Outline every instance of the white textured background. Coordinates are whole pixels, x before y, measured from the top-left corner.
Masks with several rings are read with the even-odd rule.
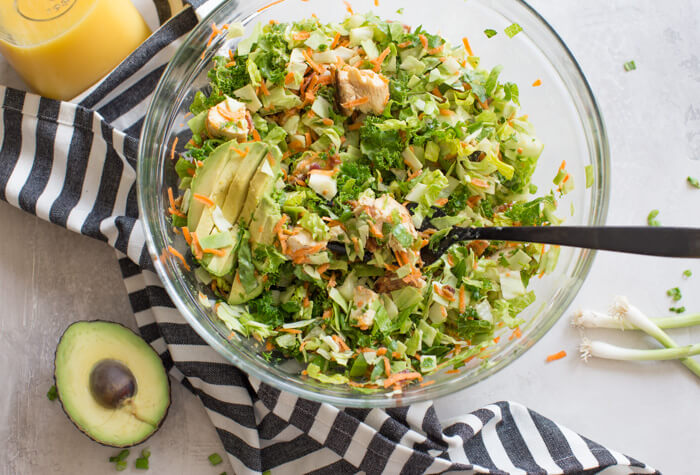
[[[660,208],[659,220],[666,225],[700,225],[700,192],[685,185],[686,175],[700,176],[700,5],[690,0],[618,0],[614,1],[534,0],[530,1],[556,29],[578,59],[600,103],[608,129],[612,155],[612,193],[609,224],[644,225],[648,210]],[[134,326],[113,252],[103,244],[62,230],[0,202],[0,382],[0,472],[4,474],[115,473],[107,458],[117,450],[94,444],[75,430],[56,404],[48,401],[44,395],[52,383],[53,353],[58,338],[70,321],[101,318]],[[682,365],[669,362],[645,364],[594,362],[584,365],[575,358],[578,336],[564,317],[535,347],[508,368],[475,387],[436,402],[438,412],[444,419],[498,400],[515,399],[590,438],[646,462],[668,474],[700,474],[698,382]],[[606,308],[615,294],[623,294],[651,315],[665,315],[670,302],[665,296],[666,289],[679,285],[685,294],[682,303],[690,310],[700,311],[700,261],[674,260],[601,253],[572,308]],[[145,444],[152,450],[150,473],[184,474],[189,473],[216,474],[230,469],[223,464],[212,468],[206,458],[212,452],[224,453],[204,411],[193,396],[175,385],[171,410],[162,430]],[[603,331],[590,335],[630,346],[651,346],[647,338],[629,331],[623,335]],[[20,87],[22,83],[0,57],[0,83]],[[680,343],[700,342],[700,329],[673,331]],[[545,365],[545,356],[565,348],[570,357]],[[638,70],[626,74],[621,65],[634,58]],[[689,267],[696,274],[690,279],[682,279],[681,272]],[[145,473],[133,469],[133,454],[127,473]]]

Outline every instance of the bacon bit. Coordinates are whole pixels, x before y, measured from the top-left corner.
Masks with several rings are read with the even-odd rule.
[[[364,125],[362,122],[357,122],[347,126],[347,130],[351,131],[358,130]]]
[[[433,380],[428,380],[430,381],[426,381],[419,384],[419,387],[426,387],[435,383],[437,381]]]
[[[387,376],[391,376],[392,373],[391,372],[390,362],[388,358],[384,358],[383,360],[384,364],[385,373]]]
[[[323,74],[326,70],[321,66],[315,62],[313,60],[310,55],[310,54],[307,50],[303,50],[302,53],[306,61],[313,70],[319,74]]]
[[[482,188],[488,188],[488,183],[483,180],[477,178],[473,178],[472,180],[471,178],[471,183],[475,186]]]
[[[547,355],[546,362],[550,362],[558,360],[563,358],[567,356],[567,352],[563,350],[548,356]]]
[[[510,336],[509,339],[509,341],[513,340],[515,338],[519,338],[523,335],[522,334],[520,330],[519,328],[520,327],[516,328]]]
[[[181,253],[171,246],[168,246],[168,249],[169,253],[178,259],[182,262],[184,268],[188,271],[190,271],[190,267]]]
[[[373,69],[374,72],[378,73],[380,70],[383,63],[385,59],[391,51],[389,47],[388,47],[373,61],[375,65]]]
[[[278,328],[276,331],[294,334],[301,334],[302,332],[302,331],[298,329],[288,328]]]
[[[387,348],[381,347],[383,348],[379,348],[376,352],[377,356],[382,356],[386,354],[387,350]],[[368,351],[372,351],[370,350],[365,350]]]
[[[451,116],[455,114],[455,112],[447,108],[440,108],[439,111],[440,115],[447,116]]]
[[[443,44],[437,47],[427,50],[427,53],[430,55],[434,55],[442,51],[445,45],[444,42]]]
[[[260,8],[256,11],[259,12],[263,11],[266,9],[271,7],[284,1],[285,0],[275,0],[267,5]]]
[[[421,43],[424,49],[427,49],[428,47],[428,41],[425,35],[421,34],[419,36],[418,34]]]
[[[347,109],[351,109],[369,102],[369,97],[365,96],[364,96],[341,104],[342,107]]]
[[[238,154],[241,158],[243,158],[248,155],[249,149],[250,148],[246,147],[245,150],[240,150],[236,148],[233,148],[233,151]]]
[[[193,193],[193,198],[210,207],[214,207],[215,203],[209,198],[201,194],[197,193]]]
[[[296,41],[302,41],[308,39],[310,36],[310,32],[306,31],[297,31],[292,34],[292,38]]]
[[[416,379],[422,382],[422,375],[416,372],[408,372],[406,373],[396,373],[392,374],[389,378],[385,379],[384,383],[384,387],[387,388],[401,381],[406,381]]]
[[[456,374],[460,373],[460,370],[458,369],[454,369],[446,371],[446,374]]]
[[[223,257],[223,256],[227,255],[225,251],[221,249],[217,249],[207,248],[201,251],[205,254],[211,254]]]
[[[463,37],[462,40],[465,50],[468,54],[470,56],[474,56],[474,54],[471,47],[467,37]]]
[[[351,5],[348,1],[344,0],[343,4],[344,3],[345,4],[347,12],[351,15],[354,15],[354,12]]]
[[[460,288],[459,293],[459,309],[460,313],[464,313],[466,310],[466,293],[464,285],[463,284]]]
[[[180,138],[176,136],[174,140],[173,141],[171,149],[170,158],[172,160],[174,160],[175,156],[175,149],[179,139]]]
[[[533,82],[532,86],[534,87],[538,87],[542,85],[542,83],[541,79],[537,79],[537,80]]]
[[[336,32],[336,33],[332,42],[329,48],[330,49],[334,49],[337,45],[341,37],[340,32]]]

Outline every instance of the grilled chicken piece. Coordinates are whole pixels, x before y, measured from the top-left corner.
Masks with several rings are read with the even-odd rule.
[[[381,75],[370,70],[360,70],[354,67],[347,66],[337,72],[336,77],[339,102],[346,115],[350,115],[355,109],[365,113],[381,114],[383,111],[389,99],[389,90],[388,81],[385,81]],[[351,104],[358,100],[363,101],[366,97],[368,100],[354,107],[345,107],[345,104]]]
[[[234,99],[227,97],[226,99],[208,110],[206,121],[206,126],[207,132],[211,137],[216,138],[236,139],[241,141],[246,139],[250,130],[248,121],[246,117],[246,109],[244,104]]]

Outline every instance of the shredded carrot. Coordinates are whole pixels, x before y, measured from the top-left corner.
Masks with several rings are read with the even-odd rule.
[[[261,139],[261,138],[257,130],[255,129],[253,129],[252,133],[254,141],[260,141]]]
[[[375,65],[373,69],[373,71],[378,73],[380,70],[383,63],[385,59],[391,51],[389,47],[387,47],[374,61]]]
[[[248,153],[250,148],[246,147],[245,150],[240,150],[236,148],[233,148],[233,151],[238,154],[241,158],[244,158]]]
[[[362,122],[357,122],[347,126],[347,130],[351,131],[358,130],[364,125]]]
[[[333,335],[332,338],[340,347],[343,351],[349,351],[350,349],[343,339],[337,335]]]
[[[183,236],[188,245],[191,245],[192,241],[192,237],[189,230],[187,226],[185,226],[181,228],[182,230]]]
[[[563,160],[559,168],[559,171],[563,170],[566,166],[566,160]]]
[[[523,150],[520,146],[517,150],[518,155],[519,154],[522,154],[523,152]]]
[[[319,74],[323,74],[325,71],[323,67],[318,64],[311,58],[310,53],[306,50],[305,50],[301,52],[306,61],[313,70]]]
[[[385,372],[387,376],[391,376],[391,371],[390,362],[388,358],[384,358],[383,360],[384,364]]]
[[[268,96],[270,95],[270,93],[266,85],[265,80],[262,80],[260,85],[260,89],[263,95]]]
[[[207,254],[211,254],[219,256],[223,256],[222,257],[226,255],[226,252],[222,249],[217,249],[207,248],[202,250],[203,253]]]
[[[414,372],[407,372],[403,373],[394,373],[384,381],[384,387],[387,388],[398,382],[406,380],[411,380],[415,379],[422,380],[421,374]]]
[[[259,12],[263,11],[266,9],[271,7],[284,1],[285,0],[275,0],[267,5],[260,8],[256,11]]]
[[[310,32],[306,31],[297,31],[292,34],[292,38],[296,41],[302,41],[308,39],[310,36]]]
[[[455,114],[455,112],[450,109],[446,108],[441,108],[443,109],[439,109],[439,111],[440,115],[447,116],[451,116]]]
[[[565,177],[563,179],[561,183],[562,185],[566,183],[570,178],[570,174],[568,172]]]
[[[329,48],[332,49],[334,49],[338,43],[341,37],[340,32],[336,32],[336,33],[332,42]]]
[[[460,288],[459,293],[459,309],[460,313],[464,313],[466,310],[466,293],[464,285],[463,284]]]
[[[447,317],[447,311],[445,307],[444,306],[440,306],[441,316],[442,314],[443,318]]]
[[[538,87],[542,85],[542,83],[541,79],[537,79],[537,80],[533,82],[532,86],[534,87]]]
[[[351,5],[348,1],[344,1],[344,3],[346,7],[347,12],[351,15],[354,15],[354,12]]]
[[[288,328],[278,328],[277,331],[282,332],[294,334],[301,334],[302,332],[302,331],[298,329]]]
[[[172,161],[175,157],[175,149],[179,139],[180,138],[176,136],[174,140],[173,141],[170,156],[170,157]]]
[[[169,187],[167,191],[168,195],[169,203],[171,208],[173,209],[177,209],[174,198],[173,193],[172,187]]]
[[[343,108],[350,109],[351,109],[366,103],[370,101],[368,96],[364,96],[341,104]]]
[[[188,272],[190,269],[190,267],[181,253],[171,246],[168,246],[168,250],[171,254],[182,262],[183,266]]]
[[[427,53],[430,55],[434,55],[441,52],[444,48],[445,44],[443,42],[443,44],[437,47],[427,50]]]
[[[460,372],[460,370],[458,369],[454,369],[446,371],[446,374],[456,374]]]
[[[322,119],[323,124],[328,126],[332,126],[334,123],[332,119],[328,118],[323,118],[325,119]]]
[[[428,41],[425,35],[421,34],[417,36],[419,36],[419,39],[424,49],[427,49],[428,47]]]
[[[412,45],[412,42],[410,41],[406,41],[404,42],[397,45],[397,46],[402,49]]]
[[[555,361],[563,358],[567,356],[567,355],[566,351],[562,350],[554,354],[547,356],[546,361],[549,362]]]
[[[383,348],[379,348],[376,352],[377,356],[382,356],[386,354],[387,350],[386,348],[382,347]]]
[[[186,218],[186,215],[177,209],[169,208],[168,211],[169,211],[171,215],[180,216],[178,217]]]
[[[284,84],[287,85],[291,84],[294,80],[294,73],[291,71],[287,73],[284,80]]]
[[[375,7],[379,7],[379,0],[374,0],[374,3]]]
[[[443,100],[445,99],[443,95],[440,91],[438,87],[437,86],[430,92],[434,95]]]
[[[515,329],[509,338],[509,341],[515,338],[519,338],[523,335],[522,334],[519,328],[515,328]]]
[[[194,246],[194,254],[197,259],[200,260],[203,258],[203,254],[201,246],[196,232],[191,233],[192,237]]]
[[[483,180],[477,178],[473,178],[472,180],[471,178],[471,183],[475,186],[482,188],[488,188],[488,183]]]
[[[193,193],[193,198],[210,207],[214,207],[215,203],[209,198],[205,196],[198,193]]]
[[[266,342],[265,349],[266,351],[270,351],[274,349],[274,347],[270,340],[267,340]],[[301,350],[301,345],[300,348]],[[303,343],[302,344],[303,346]]]
[[[419,384],[420,387],[425,387],[433,384],[437,381],[433,380],[428,380],[430,381],[426,381]]]
[[[468,54],[470,56],[474,56],[474,54],[471,47],[467,37],[463,37],[462,40],[465,50]]]
[[[224,65],[228,68],[236,65],[236,64],[235,60],[229,62]]]

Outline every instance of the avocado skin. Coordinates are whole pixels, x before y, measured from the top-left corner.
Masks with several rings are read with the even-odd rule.
[[[163,415],[158,424],[149,435],[139,440],[132,443],[120,445],[106,443],[92,437],[76,423],[64,406],[61,396],[60,389],[57,383],[55,363],[58,348],[66,333],[69,328],[77,323],[85,323],[102,322],[117,325],[129,331],[145,342],[142,337],[129,328],[120,323],[99,319],[92,320],[82,320],[74,322],[66,328],[59,339],[54,352],[54,370],[53,377],[58,396],[58,400],[61,404],[61,408],[64,413],[73,424],[81,433],[94,442],[106,447],[127,448],[138,445],[146,441],[160,430],[169,413],[172,401],[171,386],[170,379],[163,365],[163,369],[166,373],[168,402]],[[149,349],[160,359],[160,357],[150,345],[146,342]]]

